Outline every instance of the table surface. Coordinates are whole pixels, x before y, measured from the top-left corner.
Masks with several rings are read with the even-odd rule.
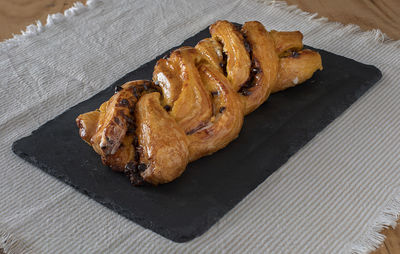
[[[378,28],[388,35],[392,39],[400,40],[400,1],[396,0],[381,0],[377,1],[371,0],[338,0],[334,1],[312,0],[285,0],[290,4],[294,4],[306,11],[314,13],[318,13],[332,21],[337,21],[346,24],[352,23],[357,24],[364,30],[374,29]],[[71,7],[75,0],[0,0],[0,41],[11,38],[13,34],[17,34],[28,25],[39,19],[44,25],[48,14],[60,12]],[[398,226],[394,229],[386,229],[381,232],[387,237],[385,241],[382,245],[374,254],[394,254],[400,253],[400,227]],[[84,0],[79,0],[82,2],[87,2]],[[0,248],[0,254],[2,254],[2,250]]]

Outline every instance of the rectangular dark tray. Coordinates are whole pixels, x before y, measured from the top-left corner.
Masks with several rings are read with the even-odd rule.
[[[262,106],[245,118],[244,125],[239,137],[223,149],[214,154],[191,163],[181,177],[171,183],[156,187],[133,187],[123,174],[113,172],[102,164],[98,155],[79,137],[75,119],[79,114],[96,109],[113,95],[114,87],[135,79],[151,79],[153,68],[157,60],[165,54],[129,73],[106,89],[89,99],[73,107],[42,126],[29,136],[16,141],[13,145],[13,152],[51,175],[68,184],[112,210],[153,231],[171,240],[178,242],[188,241],[202,234],[283,164],[295,153],[338,116],[381,78],[381,72],[373,66],[362,64],[353,60],[318,49],[323,59],[324,70],[315,74],[312,78],[302,85],[274,94]],[[181,44],[192,46],[202,39],[210,36],[207,29],[203,30]]]

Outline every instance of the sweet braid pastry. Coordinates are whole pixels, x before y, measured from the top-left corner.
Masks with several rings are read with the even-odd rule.
[[[202,39],[195,47],[182,47],[172,52],[169,57],[160,59],[155,66],[152,81],[144,80],[131,81],[116,89],[116,93],[97,110],[80,115],[76,120],[82,138],[101,156],[103,163],[113,170],[125,172],[133,184],[138,185],[148,182],[154,185],[170,182],[181,175],[189,162],[210,154],[224,147],[239,135],[242,125],[244,116],[252,112],[266,100],[270,94],[299,84],[310,78],[317,69],[322,70],[321,56],[317,52],[303,48],[301,32],[287,32],[267,31],[262,24],[256,21],[246,22],[241,28],[227,21],[218,21],[209,27],[212,38]]]

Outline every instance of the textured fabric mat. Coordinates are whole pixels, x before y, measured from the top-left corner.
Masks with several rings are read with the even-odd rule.
[[[319,19],[278,2],[240,1],[144,1],[111,0],[107,1],[88,1],[88,6],[78,5],[62,14],[50,15],[46,26],[40,24],[29,26],[23,35],[0,44],[0,246],[8,253],[259,253],[363,253],[375,248],[384,238],[378,233],[383,226],[394,225],[400,210],[400,105],[398,101],[400,94],[399,42],[388,42],[379,31],[362,32],[355,26],[344,26]],[[97,93],[125,74],[196,33],[218,19],[226,19],[240,23],[250,20],[259,20],[269,29],[303,31],[305,44],[333,52],[379,68],[383,74],[381,81],[344,113],[202,236],[184,244],[174,243],[118,215],[27,163],[12,153],[11,144],[69,108]]]

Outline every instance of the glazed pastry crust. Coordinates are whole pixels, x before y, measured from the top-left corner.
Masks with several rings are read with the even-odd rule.
[[[155,185],[162,183],[170,182],[182,174],[185,169],[188,162],[189,154],[187,137],[183,130],[174,119],[160,104],[160,93],[150,93],[142,96],[136,105],[135,116],[138,124],[137,132],[139,145],[141,149],[140,158],[140,162],[146,165],[146,169],[141,174],[142,178],[146,181]]]
[[[143,80],[131,81],[116,89],[116,93],[98,109],[78,116],[76,120],[81,138],[90,145],[101,156],[103,163],[116,171],[124,172],[133,184],[140,185],[146,182],[155,185],[171,182],[183,173],[188,163],[215,152],[228,144],[239,135],[245,115],[251,113],[267,100],[271,93],[278,92],[306,81],[318,70],[322,70],[322,61],[318,52],[303,48],[302,40],[303,36],[299,31],[289,32],[267,31],[261,23],[256,21],[247,22],[242,26],[237,26],[227,21],[218,21],[210,26],[211,38],[202,39],[195,47],[182,47],[172,52],[169,57],[160,59],[155,66],[152,81]]]

